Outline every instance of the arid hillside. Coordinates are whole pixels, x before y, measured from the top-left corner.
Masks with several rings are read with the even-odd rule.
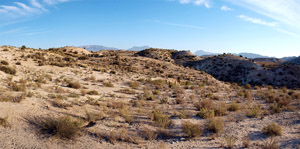
[[[22,47],[0,46],[0,148],[124,148],[272,148],[297,148],[300,144],[300,90],[294,88],[299,82],[299,78],[293,82],[289,80],[297,78],[296,65],[288,65],[272,68],[268,66],[263,67],[251,60],[229,55],[221,55],[214,57],[202,58],[185,51],[150,49],[138,52],[126,50],[89,52],[81,48],[70,47],[54,48],[43,50]],[[261,81],[266,76],[270,85],[277,81],[281,83],[276,87],[265,85],[250,85],[252,77],[258,79],[253,81]],[[246,85],[221,81],[231,79],[226,81],[239,82],[236,78]],[[282,83],[291,88],[280,87]],[[261,77],[257,77],[257,73],[261,73]]]
[[[148,49],[137,53],[137,55],[161,60],[170,62],[179,65],[192,68],[203,71],[211,75],[217,79],[222,81],[238,83],[244,85],[248,84],[255,85],[270,85],[274,87],[300,88],[300,66],[298,62],[299,57],[284,63],[281,60],[273,58],[267,58],[249,59],[241,56],[237,56],[230,54],[224,54],[215,56],[201,57],[196,56],[189,52],[185,51],[168,50],[160,49]]]

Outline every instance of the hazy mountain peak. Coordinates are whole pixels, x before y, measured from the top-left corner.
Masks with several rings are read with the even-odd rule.
[[[134,46],[134,47],[127,49],[130,51],[139,51],[151,48],[150,46]]]
[[[78,47],[83,48],[90,51],[94,51],[107,50],[120,50],[120,49],[113,47],[108,47],[100,45],[83,45],[85,46],[80,46]]]

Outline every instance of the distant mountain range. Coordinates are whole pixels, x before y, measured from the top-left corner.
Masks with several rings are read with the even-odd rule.
[[[117,48],[112,47],[108,47],[99,45],[86,45],[84,46],[80,46],[78,47],[83,48],[89,51],[93,51],[108,50],[122,50]]]
[[[109,50],[124,50],[122,49],[121,49],[113,47],[108,47],[100,45],[86,45],[84,46],[80,46],[78,47],[83,48],[89,51],[94,51]],[[139,46],[141,47],[137,46],[135,46],[126,50],[135,51],[139,51],[144,50],[152,47],[146,46]]]
[[[213,55],[217,55],[220,53],[214,53],[208,52],[201,50],[199,50],[194,53],[194,54],[198,56],[208,56]]]
[[[242,55],[243,57],[252,58],[250,59],[255,58],[269,58],[271,57],[260,55],[261,54],[249,53],[244,52],[242,53],[237,53],[239,54],[233,53],[231,54],[239,56]],[[214,55],[218,55],[221,53],[214,53],[208,52],[201,50],[199,50],[194,53],[194,54],[198,56],[209,56]]]
[[[251,53],[244,53],[246,52],[242,53],[234,54],[235,55],[239,55],[237,56],[242,55],[243,57],[252,58],[250,59],[257,58],[270,58],[272,57],[264,56],[259,54]]]
[[[140,51],[151,48],[152,47],[147,46],[143,46],[139,47],[137,46],[135,46],[129,49],[126,50],[133,51]]]

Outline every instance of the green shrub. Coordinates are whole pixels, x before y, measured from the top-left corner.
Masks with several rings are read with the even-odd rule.
[[[183,132],[187,134],[189,138],[193,138],[201,136],[203,132],[202,129],[201,125],[199,124],[194,124],[188,121],[186,123],[185,121],[182,125]]]
[[[25,50],[27,47],[24,45],[22,45],[21,50]]]
[[[207,130],[208,130],[214,133],[218,133],[222,131],[224,126],[223,125],[223,120],[219,118],[213,118],[211,119],[210,119],[208,123],[206,125]]]
[[[263,133],[268,135],[271,136],[278,136],[282,135],[282,128],[278,125],[274,123],[271,124],[263,128],[262,131]]]

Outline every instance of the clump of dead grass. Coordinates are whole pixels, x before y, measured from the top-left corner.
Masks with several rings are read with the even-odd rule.
[[[58,137],[62,139],[75,139],[76,135],[77,136],[81,129],[82,124],[83,124],[81,120],[75,119],[68,116],[55,117],[53,116],[39,116],[31,118],[27,121],[32,124],[39,128],[41,133],[49,135]]]

